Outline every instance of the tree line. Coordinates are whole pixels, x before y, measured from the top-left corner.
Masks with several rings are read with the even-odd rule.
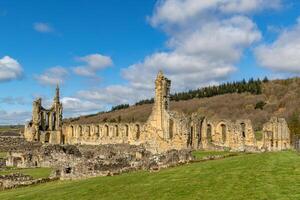
[[[244,78],[242,81],[237,81],[224,83],[216,86],[211,86],[200,88],[195,90],[191,90],[184,92],[180,92],[172,94],[170,96],[171,101],[190,100],[188,99],[199,98],[204,98],[211,97],[219,95],[234,93],[244,93],[248,92],[252,94],[257,95],[262,93],[262,83],[265,83],[269,81],[267,77],[266,76],[263,80],[250,78],[247,82]],[[150,98],[152,99],[147,99],[136,102],[135,105],[139,105],[150,104],[154,103],[154,98]],[[111,111],[119,110],[121,109],[128,108],[130,104],[123,104],[112,107]]]

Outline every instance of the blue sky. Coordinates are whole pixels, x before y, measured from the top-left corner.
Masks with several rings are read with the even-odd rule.
[[[1,0],[0,5],[0,91],[0,124],[8,124],[23,123],[30,119],[31,105],[34,98],[43,97],[45,107],[51,104],[56,82],[61,85],[65,116],[76,116],[108,109],[113,105],[133,102],[153,95],[153,81],[158,70],[162,69],[172,81],[172,91],[181,91],[218,83],[253,77],[283,78],[298,75],[300,71],[300,9],[300,2],[296,0],[162,0],[154,0],[66,1],[27,1]]]

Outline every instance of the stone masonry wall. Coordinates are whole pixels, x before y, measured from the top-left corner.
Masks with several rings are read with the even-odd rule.
[[[125,144],[120,144],[118,145],[101,145],[97,146],[85,145],[76,146],[72,145],[45,145],[35,150],[19,152],[12,152],[8,158],[8,160],[13,160],[16,158],[20,158],[18,165],[26,167],[49,167],[54,168],[55,171],[54,176],[58,176],[62,179],[72,179],[89,177],[94,176],[103,176],[119,174],[119,173],[142,169],[151,170],[155,170],[188,162],[193,160],[190,150],[173,150],[158,154],[154,154],[149,151],[147,151],[145,147],[141,145],[137,146]],[[7,166],[13,166],[14,162],[8,162]]]

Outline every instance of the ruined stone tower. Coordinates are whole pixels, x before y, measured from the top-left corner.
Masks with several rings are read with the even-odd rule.
[[[157,76],[155,82],[155,92],[154,105],[151,116],[150,115],[149,122],[153,128],[154,126],[159,135],[163,138],[167,137],[166,135],[168,127],[168,120],[169,116],[168,111],[169,111],[170,91],[171,81],[164,76],[162,72],[163,71],[160,71]]]
[[[165,111],[168,111],[169,109],[170,89],[171,81],[166,78],[163,74],[160,70],[155,81],[155,103],[154,108],[157,115],[157,120],[156,125],[157,127],[161,127],[161,129],[163,129],[164,121],[165,120],[164,117]]]
[[[33,102],[32,120],[26,125],[24,134],[25,138],[31,141],[40,141],[44,143],[63,143],[64,137],[63,139],[61,134],[62,128],[62,105],[60,101],[59,87],[57,84],[55,96],[51,108],[47,109],[43,108],[41,98],[39,98]]]
[[[59,85],[57,85],[56,90],[56,94],[54,98],[54,101],[52,106],[53,114],[54,117],[51,119],[55,120],[51,123],[54,125],[54,130],[61,130],[62,126],[62,113],[63,109],[62,104],[60,101],[60,94]]]

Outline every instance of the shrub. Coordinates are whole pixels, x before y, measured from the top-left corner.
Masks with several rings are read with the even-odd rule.
[[[259,109],[263,110],[263,109],[266,104],[264,101],[260,101],[256,103],[255,108],[255,109]]]

